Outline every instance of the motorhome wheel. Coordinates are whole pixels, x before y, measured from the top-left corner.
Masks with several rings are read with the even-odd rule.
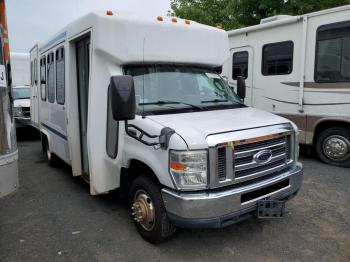
[[[131,186],[130,195],[132,215],[138,231],[144,239],[151,243],[158,243],[169,237],[175,232],[175,228],[168,219],[161,195],[159,186],[150,179],[144,176],[140,176],[134,180]]]
[[[333,127],[335,128],[330,128],[323,131],[318,137],[316,147],[317,153],[320,159],[324,162],[328,164],[345,167],[350,167],[350,130],[345,128],[339,127]]]

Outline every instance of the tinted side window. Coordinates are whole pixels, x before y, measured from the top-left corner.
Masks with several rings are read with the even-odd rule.
[[[65,70],[64,51],[64,47],[62,47],[57,50],[56,51],[56,100],[58,104],[62,104],[62,106],[65,102]]]
[[[113,118],[111,106],[111,97],[110,90],[111,88],[109,86],[108,91],[108,97],[107,126],[107,131],[106,148],[108,156],[112,158],[116,158],[118,151],[118,138],[119,122],[114,120]]]
[[[293,50],[294,46],[292,41],[286,41],[288,42],[283,42],[268,44],[263,46],[262,55],[262,75],[277,75],[290,74],[293,69]]]
[[[350,80],[350,21],[345,22],[337,23],[322,26],[318,28],[316,41],[315,76],[315,82],[349,82]]]
[[[232,76],[232,77],[235,81],[236,80],[238,76],[242,76],[246,79],[248,76],[248,63],[249,55],[247,51],[241,51],[243,52],[238,52],[233,54]]]
[[[34,83],[36,86],[37,82],[37,60],[35,57],[34,62],[34,66],[33,64],[34,67],[34,71],[33,69],[34,73]]]
[[[54,103],[55,99],[55,88],[54,69],[54,57],[53,53],[51,53],[48,55],[47,64],[47,76],[48,82],[47,80],[48,89],[47,87],[48,95],[48,100],[50,103]]]
[[[34,80],[33,73],[33,61],[31,61],[30,64],[30,80],[32,87],[33,85],[33,81],[34,83],[33,78]]]
[[[41,94],[41,98],[44,102],[46,99],[46,58],[47,57],[43,56],[40,61],[40,82]]]

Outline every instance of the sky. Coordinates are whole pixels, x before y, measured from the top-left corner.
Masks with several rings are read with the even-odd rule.
[[[10,52],[28,52],[35,43],[45,41],[70,22],[87,13],[94,10],[100,11],[113,10],[116,12],[125,12],[134,13],[138,15],[152,16],[165,15],[170,8],[170,0],[6,0],[7,16],[10,46]]]

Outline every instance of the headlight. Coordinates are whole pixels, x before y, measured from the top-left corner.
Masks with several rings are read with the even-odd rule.
[[[170,172],[176,184],[179,189],[188,190],[206,189],[208,184],[207,167],[207,151],[203,150],[197,151],[170,151],[170,158],[169,165]]]
[[[14,109],[14,113],[15,117],[23,116],[22,115],[22,107],[15,107]]]

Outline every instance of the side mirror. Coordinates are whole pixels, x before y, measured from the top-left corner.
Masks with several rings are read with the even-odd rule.
[[[238,76],[240,77],[237,77],[237,95],[243,100],[245,99],[246,95],[246,85],[245,80],[242,76]]]
[[[123,76],[112,76],[110,80],[110,88],[111,102],[112,112],[114,120],[118,121],[125,120],[131,120],[135,118],[135,114],[136,106],[135,97],[134,82],[132,76],[121,75]]]

